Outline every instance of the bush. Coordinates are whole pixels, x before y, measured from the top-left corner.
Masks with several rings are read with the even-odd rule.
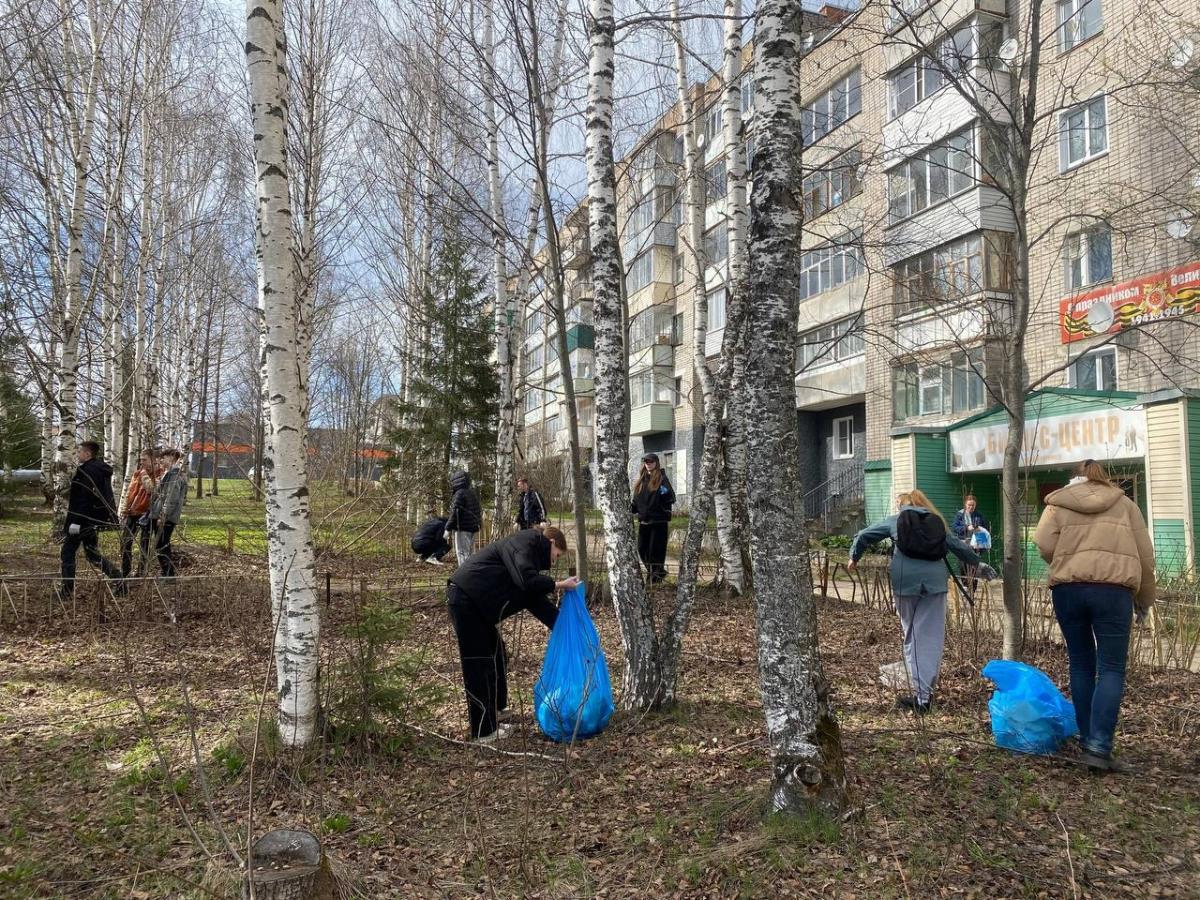
[[[359,608],[355,619],[346,629],[346,654],[331,666],[331,676],[326,680],[327,694],[323,705],[329,737],[334,744],[390,752],[402,749],[402,740],[395,734],[394,723],[426,719],[443,695],[441,686],[420,680],[426,666],[425,655],[402,647],[411,630],[409,614],[380,599],[373,599]]]

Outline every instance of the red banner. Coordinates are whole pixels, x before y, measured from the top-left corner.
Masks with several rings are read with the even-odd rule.
[[[1200,260],[1172,269],[1073,296],[1060,301],[1059,317],[1061,343],[1068,343],[1103,334],[1114,333],[1132,327],[1200,312]]]

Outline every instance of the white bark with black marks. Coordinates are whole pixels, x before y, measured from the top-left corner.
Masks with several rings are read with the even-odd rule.
[[[256,175],[256,211],[259,299],[263,320],[263,355],[270,434],[264,465],[268,470],[268,551],[271,561],[271,585],[277,667],[279,731],[286,746],[302,748],[311,742],[316,727],[319,620],[315,582],[303,416],[305,380],[298,369],[302,358],[298,325],[298,305],[287,148],[288,95],[282,0],[247,0],[246,55],[250,87]]]

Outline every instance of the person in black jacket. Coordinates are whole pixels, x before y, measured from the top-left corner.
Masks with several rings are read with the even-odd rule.
[[[454,543],[457,559],[460,566],[470,557],[473,550],[476,536],[482,525],[482,509],[477,493],[471,485],[471,479],[467,471],[458,471],[453,474],[450,480],[451,487],[454,491],[445,529],[445,536],[448,541],[451,532],[455,534]]]
[[[92,441],[82,441],[77,450],[78,466],[71,480],[67,514],[64,526],[64,538],[61,553],[61,583],[59,597],[70,599],[74,594],[77,552],[81,545],[90,564],[101,570],[106,577],[116,583],[118,592],[124,592],[124,583],[120,569],[101,554],[98,546],[99,530],[116,526],[117,512],[111,484],[112,467],[98,458],[99,445]]]
[[[523,530],[487,546],[454,572],[448,583],[447,598],[450,617],[459,645],[471,738],[485,744],[510,735],[512,727],[498,724],[498,713],[508,706],[505,651],[498,628],[501,620],[527,609],[548,628],[553,628],[559,610],[549,596],[554,590],[568,590],[579,584],[574,576],[557,582],[544,573],[568,548],[564,533],[550,526],[544,530]]]
[[[661,582],[666,576],[665,562],[672,507],[676,498],[669,479],[661,467],[657,454],[649,453],[643,459],[643,464],[638,478],[634,484],[631,511],[639,519],[638,542],[639,557],[646,567],[651,583]]]
[[[520,492],[516,522],[518,528],[523,530],[536,527],[546,521],[545,508],[539,493],[531,487],[527,478],[522,477],[517,480],[517,487]]]
[[[447,519],[443,517],[437,517],[432,510],[428,513],[431,517],[418,528],[411,541],[412,551],[425,562],[436,565],[442,565],[441,559],[450,551],[450,545],[444,535],[446,528]]]

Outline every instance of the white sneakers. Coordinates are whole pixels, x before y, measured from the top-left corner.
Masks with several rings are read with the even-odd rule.
[[[443,562],[431,556],[424,559],[423,561],[429,564],[437,566],[442,566],[445,564]]]
[[[483,745],[489,745],[512,736],[516,730],[516,726],[508,723],[504,723],[499,725],[495,731],[488,735],[482,736],[472,739],[471,743]]]

